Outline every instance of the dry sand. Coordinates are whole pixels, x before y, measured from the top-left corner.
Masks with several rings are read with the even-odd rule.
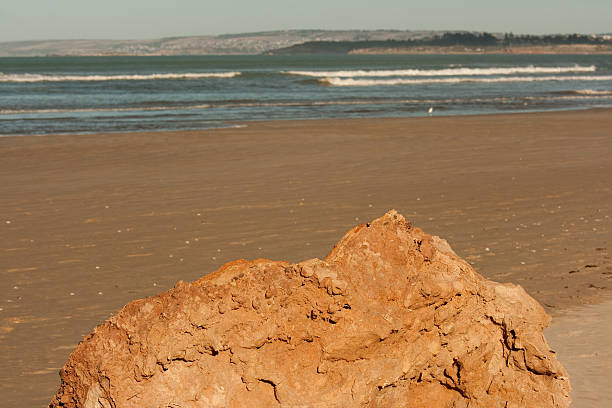
[[[130,300],[150,295],[173,286],[177,280],[193,280],[232,259],[263,257],[296,261],[326,254],[348,228],[395,208],[427,232],[442,236],[482,274],[494,280],[520,283],[554,315],[560,317],[581,304],[597,304],[612,292],[612,267],[609,256],[612,228],[612,110],[455,117],[297,121],[248,123],[246,128],[188,132],[0,138],[0,388],[3,404],[10,406],[43,406],[57,389],[59,369],[81,337]],[[593,320],[605,333],[612,334],[612,324],[607,316]],[[595,397],[601,400],[609,390],[602,386]],[[582,381],[573,379],[575,389]]]
[[[612,328],[612,298],[602,304],[581,306],[570,310],[565,314],[554,319],[545,334],[551,348],[557,352],[559,359],[568,371],[573,389],[571,395],[573,400],[572,408],[583,408],[612,407],[612,391],[610,387],[612,371],[612,347],[611,342]]]

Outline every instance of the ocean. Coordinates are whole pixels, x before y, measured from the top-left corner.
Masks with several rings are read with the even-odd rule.
[[[278,56],[243,56],[100,57],[0,58],[0,135],[28,135],[201,129],[234,126],[241,122],[292,119],[390,117],[484,114],[574,109],[612,106],[612,56],[606,55],[324,55]]]

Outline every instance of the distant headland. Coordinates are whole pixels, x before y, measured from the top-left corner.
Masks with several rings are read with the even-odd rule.
[[[612,53],[612,35],[583,35],[579,34],[559,35],[515,35],[511,33],[499,34],[463,32],[446,32],[428,37],[406,40],[336,41],[311,41],[268,52],[276,55],[287,54],[319,54],[323,53],[344,54],[608,54]]]
[[[531,54],[612,54],[612,33],[592,34],[515,35],[511,33],[495,33],[464,31],[363,30],[283,30],[251,33],[208,36],[172,37],[148,40],[51,40],[8,42],[0,42],[0,57],[65,56],[153,56],[176,55],[246,55],[261,54],[282,55],[305,54],[446,54],[510,53]]]

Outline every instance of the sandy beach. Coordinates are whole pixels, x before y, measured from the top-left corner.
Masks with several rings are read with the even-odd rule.
[[[454,249],[488,279],[520,284],[553,315],[553,328],[561,362],[571,364],[570,374],[598,376],[612,373],[612,364],[602,364],[598,375],[583,370],[598,354],[580,352],[580,346],[563,348],[570,340],[562,336],[587,313],[592,324],[609,336],[612,331],[606,308],[583,305],[601,305],[612,296],[612,265],[610,258],[612,231],[612,109],[479,116],[251,122],[242,127],[201,131],[0,137],[0,365],[0,394],[6,406],[45,406],[59,385],[58,371],[81,338],[128,302],[169,289],[179,280],[192,281],[233,259],[260,257],[293,261],[325,256],[335,242],[350,228],[395,208],[423,230],[447,239]],[[609,401],[609,390],[599,386],[591,402],[579,406],[600,406],[598,402]],[[589,382],[572,378],[573,389],[584,390]],[[579,327],[585,337],[591,329]]]
[[[583,408],[606,407],[612,406],[612,393],[609,388],[610,375],[612,371],[612,350],[610,343],[611,326],[609,317],[612,313],[612,298],[607,301],[596,305],[585,305],[570,309],[564,315],[555,317],[545,334],[551,348],[557,352],[558,358],[562,361],[570,376],[573,389],[572,396],[573,400],[572,408]]]

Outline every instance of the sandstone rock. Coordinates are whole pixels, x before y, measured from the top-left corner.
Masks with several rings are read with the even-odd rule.
[[[542,335],[550,319],[539,304],[518,285],[496,283],[483,278],[453,252],[447,242],[410,225],[393,210],[378,219],[350,230],[324,260],[314,259],[296,264],[263,260],[232,262],[192,283],[179,282],[173,289],[150,298],[131,302],[82,341],[61,371],[61,387],[48,406],[93,408],[126,407],[482,407],[569,407],[569,379]]]

